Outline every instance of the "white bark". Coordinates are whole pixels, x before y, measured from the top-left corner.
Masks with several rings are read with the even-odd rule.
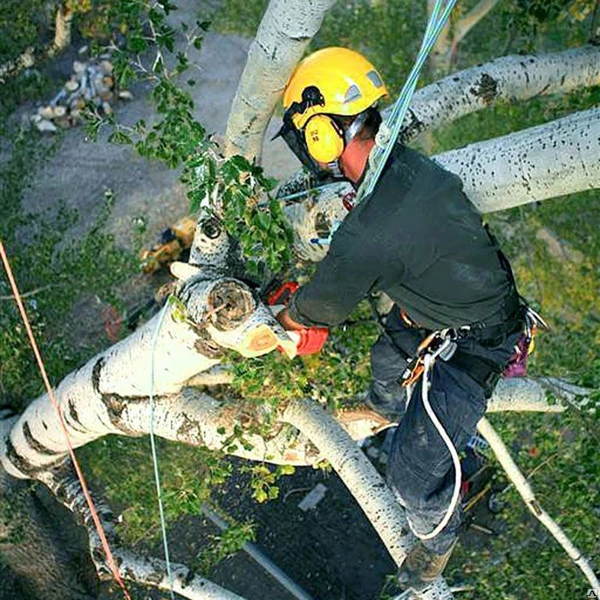
[[[322,407],[308,400],[291,403],[285,411],[283,419],[298,428],[322,452],[353,495],[382,540],[395,563],[400,567],[407,553],[415,542],[415,538],[409,527],[403,510],[391,491],[361,450],[340,426],[335,419],[327,414]],[[453,595],[441,577],[419,597],[430,600],[450,599]]]
[[[23,70],[32,67],[35,63],[35,48],[29,48],[14,60],[0,66],[0,83],[4,84],[7,77],[13,77]]]
[[[157,397],[178,392],[184,382],[197,373],[216,365],[219,361],[212,348],[221,346],[236,349],[247,356],[258,355],[272,350],[279,344],[289,344],[287,337],[273,317],[262,305],[257,306],[246,286],[234,280],[221,279],[214,281],[193,280],[185,285],[180,296],[186,307],[188,319],[200,329],[198,333],[186,322],[173,319],[174,307],[168,304],[155,347],[153,343],[160,315],[153,318],[131,336],[90,360],[85,366],[66,377],[56,389],[55,396],[66,423],[73,447],[78,447],[109,433],[133,435],[148,431],[149,425],[136,426],[121,417],[139,402],[147,400],[150,390],[150,363],[154,361],[155,378],[153,392]],[[2,438],[3,447],[0,460],[8,473],[17,477],[27,477],[54,464],[68,450],[58,416],[46,394],[30,404],[7,436]],[[148,418],[148,408],[146,404],[144,416]],[[253,342],[258,342],[258,348],[251,347]]]
[[[600,84],[600,46],[584,46],[576,49],[537,56],[530,55],[526,56],[513,55],[499,58],[488,63],[463,70],[422,88],[414,94],[409,110],[406,123],[400,134],[400,140],[408,141],[423,131],[449,123],[464,115],[487,108],[494,103],[523,101],[542,95],[563,93]]]
[[[52,43],[38,52],[33,48],[29,48],[13,61],[4,64],[0,66],[0,83],[4,83],[4,78],[9,77],[13,77],[25,69],[30,68],[35,64],[36,58],[45,56],[52,57],[66,49],[71,44],[71,35],[73,15],[73,11],[60,3],[56,10],[55,21],[55,34]]]
[[[600,187],[600,108],[579,112],[564,118],[536,127],[491,140],[474,144],[433,157],[440,165],[463,179],[465,193],[477,208],[483,213],[503,210],[528,203]]]
[[[448,73],[451,67],[454,53],[456,52],[456,46],[460,43],[473,27],[477,24],[498,4],[499,0],[480,0],[480,2],[476,5],[464,16],[447,24],[442,31],[430,55],[430,69],[433,74],[441,75]],[[427,4],[428,10],[430,16],[434,4],[434,0],[428,0]]]
[[[429,58],[429,70],[432,76],[436,78],[446,74],[449,70],[451,58],[451,51],[450,32],[452,15],[441,31],[431,52]],[[432,13],[435,4],[435,0],[427,0],[427,15],[430,20]]]
[[[535,496],[530,485],[510,455],[506,447],[487,419],[483,418],[478,425],[478,429],[488,442],[508,477],[522,497],[527,507],[532,513],[549,531],[560,544],[572,560],[581,570],[586,577],[591,587],[595,589],[600,589],[600,583],[589,562],[573,544],[562,529],[544,510]]]
[[[149,432],[149,369],[152,356],[156,369],[154,392],[157,397],[154,428],[158,436],[219,449],[235,421],[231,411],[209,396],[189,389],[181,391],[182,384],[199,372],[210,369],[220,361],[214,347],[235,348],[248,357],[289,341],[263,306],[257,304],[244,286],[232,280],[214,280],[231,270],[231,247],[224,231],[216,232],[201,218],[189,262],[201,268],[186,285],[182,298],[195,329],[172,319],[174,308],[169,305],[154,351],[151,344],[157,326],[157,317],[129,338],[101,354],[60,383],[55,392],[75,448],[108,433],[139,435]],[[513,205],[599,185],[598,149],[598,108],[542,127],[442,155],[435,159],[463,176],[468,194],[482,210],[499,210],[506,207],[504,196],[510,194]],[[400,507],[361,452],[330,416],[314,403],[300,402],[289,405],[282,418],[302,430],[290,443],[289,432],[283,429],[267,440],[251,437],[252,451],[239,446],[234,453],[252,459],[265,459],[288,464],[310,464],[327,457],[359,501],[396,561],[401,562],[412,539]],[[532,59],[509,57],[480,68],[440,82],[436,99],[426,87],[414,97],[413,122],[404,133],[408,137],[425,128],[487,106],[493,100],[530,96],[599,82],[598,50],[590,48],[561,54],[560,65],[567,64],[566,70],[553,74],[552,58]],[[333,0],[314,0],[310,3],[273,1],[268,9],[287,16],[285,21],[264,19],[261,27],[265,42],[256,42],[255,54],[250,54],[247,80],[238,93],[228,131],[228,151],[258,156],[266,120],[307,40],[313,34]],[[16,419],[0,421],[0,459],[7,472],[17,477],[35,477],[52,485],[48,469],[63,458],[66,448],[57,416],[44,395]],[[492,407],[499,408],[503,397],[507,406],[551,411],[541,387],[529,382],[505,383],[492,401]],[[317,200],[315,207],[303,206],[305,252],[310,255],[313,249],[306,241],[320,210],[332,223],[340,213]],[[137,579],[165,581],[158,562],[145,564],[121,554]],[[383,425],[369,414],[352,420],[347,413],[339,417],[355,436]],[[450,598],[448,588],[440,579],[427,598]],[[276,78],[266,85],[264,65],[277,63]],[[319,193],[339,205],[339,186]],[[461,97],[450,90],[455,82],[463,92]],[[280,56],[275,52],[284,41],[288,45]],[[221,320],[226,313],[230,317],[227,327]],[[251,78],[251,69],[258,69],[259,77]],[[476,169],[479,180],[468,175]],[[224,425],[227,434],[216,431]],[[255,91],[259,100],[250,100]]]
[[[319,29],[326,13],[336,0],[271,0],[262,20],[255,39],[250,48],[246,65],[234,99],[226,131],[225,151],[227,155],[240,154],[249,158],[260,157],[263,138],[268,122],[277,102],[280,98],[291,73],[302,56],[310,41]]]

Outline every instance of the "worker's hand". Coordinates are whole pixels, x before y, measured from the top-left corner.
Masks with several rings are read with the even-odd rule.
[[[328,329],[323,327],[307,327],[297,322],[292,319],[287,308],[285,308],[277,314],[276,318],[284,328],[291,339],[296,343],[297,351],[297,355],[305,355],[319,352],[322,348],[328,336]]]
[[[328,336],[328,329],[321,327],[307,327],[293,320],[289,313],[287,306],[292,296],[297,290],[299,286],[294,282],[286,282],[268,297],[268,303],[273,313],[281,325],[287,332],[289,337],[296,343],[297,351],[297,355],[306,355],[319,352],[322,348]]]
[[[296,342],[297,351],[297,355],[302,356],[317,353],[321,351],[327,339],[329,331],[327,328],[319,327],[311,327],[298,330],[288,331],[288,335]]]

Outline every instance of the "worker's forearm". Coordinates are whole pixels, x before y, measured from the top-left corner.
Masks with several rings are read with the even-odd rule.
[[[283,328],[289,331],[305,329],[305,326],[292,319],[287,308],[284,308],[276,317],[279,322]]]

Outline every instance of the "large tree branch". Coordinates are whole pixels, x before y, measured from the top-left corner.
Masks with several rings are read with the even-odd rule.
[[[233,101],[226,132],[225,151],[227,155],[240,154],[249,158],[260,157],[264,133],[272,113],[284,89],[288,79],[312,38],[320,28],[325,14],[336,0],[271,0],[262,20],[255,39],[250,48],[245,68]]]
[[[292,402],[284,412],[283,419],[298,428],[322,452],[358,502],[383,542],[395,563],[400,566],[404,560],[408,551],[416,541],[410,530],[403,510],[391,491],[361,450],[341,427],[337,421],[325,412],[322,407],[308,400]],[[426,591],[418,596],[430,600],[445,600],[453,597],[443,578],[439,577]]]
[[[94,525],[91,513],[78,480],[68,464],[58,469],[41,473],[38,479],[48,487],[57,499],[74,514],[78,522],[85,527],[89,538],[90,552],[99,576],[109,578],[111,575],[100,539]],[[159,559],[143,557],[120,547],[120,542],[114,528],[114,516],[110,508],[103,502],[96,499],[95,506],[122,578],[166,591],[171,589],[165,562]],[[244,600],[240,596],[223,588],[204,578],[196,575],[183,565],[175,563],[170,563],[173,580],[173,592],[190,600]]]
[[[169,303],[161,314],[149,321],[131,336],[90,360],[85,366],[66,377],[56,389],[55,394],[73,446],[78,447],[109,433],[137,434],[121,417],[122,412],[139,401],[147,400],[150,392],[151,364],[154,364],[153,392],[156,396],[177,393],[188,378],[219,363],[221,347],[234,349],[246,356],[256,356],[274,350],[277,345],[288,346],[292,343],[268,310],[256,301],[246,285],[231,279],[205,280],[196,278],[187,282],[178,294],[186,312],[186,322],[175,316],[179,308]],[[17,477],[30,476],[61,459],[67,448],[58,414],[46,394],[30,404],[2,441],[4,447],[0,459],[7,472]]]
[[[522,497],[527,507],[532,513],[548,530],[564,549],[572,560],[581,570],[593,589],[600,589],[600,583],[589,562],[580,550],[576,548],[559,525],[545,511],[535,496],[531,487],[510,455],[505,445],[488,420],[484,417],[478,425],[478,429],[488,442],[508,477]]]
[[[474,144],[433,157],[443,167],[462,178],[465,192],[474,205],[483,213],[498,211],[533,202],[579,192],[600,187],[600,108],[585,111],[536,127],[491,140]]]
[[[405,124],[400,133],[400,140],[406,142],[425,130],[435,128],[452,122],[462,116],[487,108],[494,103],[523,101],[542,95],[563,93],[600,84],[600,46],[584,46],[579,48],[537,56],[510,55],[453,74],[418,90],[413,97]]]

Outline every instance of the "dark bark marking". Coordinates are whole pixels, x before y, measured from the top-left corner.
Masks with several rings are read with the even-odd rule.
[[[105,358],[101,357],[94,365],[92,372],[92,384],[93,388],[96,393],[100,394],[100,380],[101,372],[105,364]]]
[[[31,431],[29,424],[26,422],[23,426],[23,430],[24,436],[28,444],[37,452],[44,455],[49,456],[56,456],[60,454],[52,450],[45,446],[36,439],[34,437]]]
[[[116,394],[102,394],[101,397],[103,403],[106,407],[108,416],[110,421],[114,426],[127,435],[132,436],[141,436],[141,432],[135,431],[124,425],[123,421],[121,416],[127,405],[129,403],[137,401],[148,401],[148,397],[125,398]]]
[[[45,471],[62,462],[62,456],[58,459],[42,467],[37,467],[33,465],[25,458],[17,452],[10,438],[6,439],[6,455],[10,462],[20,471],[24,474],[34,478],[39,473]]]
[[[194,574],[190,569],[182,583],[182,587],[184,588],[190,585],[194,578]]]
[[[82,433],[86,433],[86,429],[82,426],[78,416],[77,408],[76,410],[75,406],[75,402],[73,398],[69,398],[67,403],[68,407],[69,425],[73,429]],[[75,426],[79,425],[80,427]]]
[[[154,569],[147,577],[146,575],[145,581],[152,584],[158,585],[163,578],[164,578],[164,573],[160,570],[158,569]]]
[[[224,348],[218,345],[204,329],[196,329],[195,331],[199,338],[194,342],[194,347],[198,353],[209,358],[213,358],[214,359],[222,357],[225,353]]]
[[[195,441],[199,441],[200,444],[204,445],[203,439],[200,433],[200,428],[198,422],[190,418],[184,413],[183,416],[183,423],[178,429],[177,433],[177,437],[185,441],[189,441],[193,437]],[[193,436],[191,435],[193,432]]]
[[[489,105],[495,100],[499,93],[498,86],[498,81],[490,76],[486,73],[483,73],[471,89],[470,92],[477,97],[482,99],[484,103]]]
[[[419,119],[411,109],[409,109],[410,120],[406,126],[402,128],[400,133],[399,140],[401,143],[405,143],[410,139],[418,135],[422,131],[426,128],[424,123]]]

